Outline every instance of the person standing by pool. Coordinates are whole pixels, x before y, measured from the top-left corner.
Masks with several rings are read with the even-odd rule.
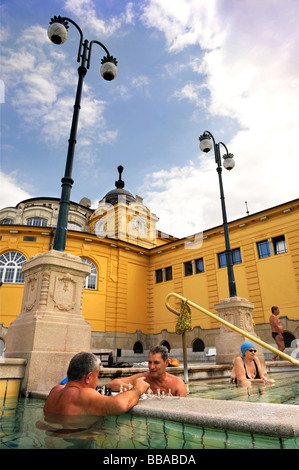
[[[278,316],[280,312],[279,307],[275,306],[274,305],[271,309],[271,315],[269,320],[272,331],[272,336],[276,343],[278,348],[282,353],[285,349],[285,345],[283,335],[283,327],[281,322]],[[277,356],[276,354],[271,357],[271,361],[275,361]],[[282,358],[279,359],[282,360]]]
[[[168,394],[170,390],[173,396],[187,397],[187,393],[186,386],[182,379],[166,372],[166,367],[169,365],[168,350],[165,346],[155,346],[150,349],[148,357],[148,372],[144,373],[138,373],[126,378],[119,379],[115,379],[108,383],[108,387],[112,389],[112,391],[119,391],[121,386],[126,389],[130,384],[134,386],[139,379],[142,378],[150,385],[150,389],[152,393],[157,394],[159,389],[161,394],[163,393]]]
[[[96,389],[98,382],[98,376],[100,368],[100,361],[94,354],[87,352],[80,352],[73,357],[70,362],[67,373],[68,380],[66,384],[53,387],[49,394],[44,407],[44,412],[62,415],[95,415],[99,416],[108,415],[118,415],[126,412],[138,403],[140,396],[148,390],[149,384],[145,382],[143,378],[135,381],[134,386],[130,391],[114,396],[105,396],[100,394]]]
[[[242,356],[235,359],[233,367],[231,374],[231,382],[243,386],[251,386],[252,383],[262,383],[267,384],[274,383],[274,380],[265,378],[263,372],[260,362],[257,356],[255,355],[256,351],[253,344],[249,342],[244,342],[241,346],[241,350]]]

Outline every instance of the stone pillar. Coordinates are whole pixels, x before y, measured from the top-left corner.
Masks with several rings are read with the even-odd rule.
[[[255,336],[259,339],[254,330],[252,315],[252,311],[255,306],[245,298],[237,297],[232,297],[230,298],[222,299],[219,304],[215,305],[218,315],[223,319],[253,336]],[[237,356],[241,354],[240,345],[246,341],[254,342],[225,325],[220,322],[220,335],[215,339],[216,353],[216,364],[232,364]],[[262,348],[259,344],[253,343],[255,348],[257,351],[257,355],[260,360],[263,370],[265,370],[265,360]]]
[[[84,320],[82,313],[82,305],[84,282],[86,277],[90,272],[90,266],[82,262],[79,257],[54,250],[45,253],[36,255],[21,266],[25,277],[21,312],[15,321],[9,326],[5,352],[5,357],[25,358],[27,362],[25,376],[22,382],[21,391],[26,395],[33,391],[48,391],[65,377],[70,358],[79,351],[90,351],[91,331],[90,324]]]

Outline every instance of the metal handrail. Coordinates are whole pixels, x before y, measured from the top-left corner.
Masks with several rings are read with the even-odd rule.
[[[166,296],[165,303],[166,307],[173,313],[177,315],[181,314],[168,304],[168,299],[172,296],[176,297],[185,302],[187,301],[189,305],[206,314],[216,320],[222,323],[228,327],[234,330],[238,333],[246,337],[252,341],[271,351],[275,354],[294,364],[295,365],[299,366],[299,361],[284,353],[264,342],[258,338],[250,334],[239,328],[207,310],[184,297],[175,293],[171,293]]]

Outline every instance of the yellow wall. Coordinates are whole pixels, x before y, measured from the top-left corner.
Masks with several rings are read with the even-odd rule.
[[[186,298],[191,300],[195,303],[201,306],[208,305],[207,277],[204,273],[199,273],[192,276],[185,277],[183,280],[183,293]],[[195,309],[192,312],[192,327],[199,326],[202,328],[210,328],[211,326],[210,317]]]
[[[289,275],[294,271],[292,260],[290,254],[281,254],[274,257],[270,257],[257,262],[257,269],[260,286],[263,305],[265,314],[264,321],[268,321],[270,314],[270,310],[272,305],[280,306],[280,315],[286,315],[289,319],[298,317],[298,303],[299,299],[296,295],[296,284],[294,276]],[[266,313],[268,313],[268,319],[266,314]]]
[[[21,310],[23,291],[23,284],[4,284],[0,289],[0,323],[4,324],[7,328],[13,320],[14,321]]]
[[[1,229],[1,242],[0,255],[7,251],[17,251],[23,254],[27,260],[38,253],[43,253],[48,251],[51,237],[51,230],[41,230],[40,228],[32,227],[27,227],[3,226]],[[23,291],[23,284],[3,284],[0,290],[0,321],[4,326],[8,327],[12,320],[13,322],[21,310]],[[23,242],[23,236],[32,236],[36,237],[36,242]],[[10,233],[11,229],[20,231],[18,234]],[[49,235],[41,235],[41,231],[47,232]]]
[[[98,274],[97,290],[85,290],[83,297],[83,316],[90,323],[93,331],[119,332],[130,333],[139,329],[144,333],[158,333],[163,329],[174,332],[177,317],[165,308],[165,296],[171,292],[178,293],[216,314],[215,306],[221,299],[229,296],[227,269],[218,267],[218,254],[225,249],[223,230],[220,225],[204,232],[205,237],[201,246],[190,249],[185,240],[164,240],[166,244],[150,249],[142,248],[142,253],[139,246],[122,241],[107,239],[101,239],[92,234],[72,231],[68,231],[66,251],[75,255],[89,259],[95,264]],[[230,223],[229,228],[231,248],[241,248],[242,263],[234,266],[234,271],[238,296],[246,298],[254,303],[253,317],[256,323],[268,323],[271,305],[278,305],[282,315],[286,315],[289,319],[299,320],[299,206],[297,200]],[[1,226],[1,254],[7,251],[19,251],[28,259],[36,254],[48,251],[51,237],[40,233],[51,233],[51,229],[47,228],[16,226],[12,227],[20,232],[16,234],[10,233],[12,226]],[[4,284],[0,289],[0,322],[7,327],[14,320],[21,310],[23,285]],[[259,260],[256,243],[262,240],[284,234],[288,252]],[[192,326],[199,326],[204,329],[219,327],[219,323],[197,311],[192,311]],[[204,272],[186,277],[184,271],[184,262],[203,257],[204,263]],[[156,284],[155,270],[172,266],[173,279]],[[36,236],[36,242],[23,242],[23,235]],[[241,223],[246,223],[245,227],[240,227]],[[291,212],[283,212],[287,208]],[[267,220],[260,220],[266,216]],[[175,307],[179,309],[179,303]]]
[[[229,224],[230,243],[232,249],[237,248],[241,249],[242,263],[233,266],[236,285],[237,295],[245,298],[254,303],[253,318],[256,323],[268,323],[272,305],[278,305],[282,314],[293,320],[299,320],[299,214],[298,201],[294,201],[286,205],[279,206]],[[219,226],[205,232],[202,246],[195,249],[188,249],[185,241],[181,240],[165,246],[161,249],[155,249],[152,258],[153,280],[155,270],[169,266],[173,267],[174,277],[172,281],[156,284],[152,280],[153,300],[153,307],[152,311],[153,323],[151,330],[155,332],[159,332],[163,323],[170,331],[174,331],[174,323],[168,317],[175,316],[164,307],[165,296],[172,291],[182,295],[210,311],[216,313],[214,306],[223,298],[229,297],[228,279],[227,268],[218,268],[218,254],[225,250],[223,228]],[[260,259],[258,255],[257,242],[282,235],[285,236],[287,252]],[[204,263],[204,273],[200,273],[189,276],[184,276],[184,262],[203,257]],[[194,310],[192,314],[192,326],[200,326],[205,329],[218,327],[219,323]],[[179,311],[179,304],[172,306]],[[286,212],[286,208],[292,210]]]
[[[137,328],[146,333],[148,328],[147,309],[147,276],[148,268],[135,262],[128,262],[128,267],[127,271],[129,280],[127,288],[127,332],[135,332]]]
[[[150,333],[155,333],[159,332],[163,329],[167,329],[169,331],[174,331],[176,322],[177,320],[177,316],[169,311],[165,306],[165,298],[168,293],[175,291],[173,281],[167,281],[167,282],[156,284],[155,289],[153,301],[153,305],[150,329]]]

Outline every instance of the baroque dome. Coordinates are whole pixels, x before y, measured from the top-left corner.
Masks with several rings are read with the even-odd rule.
[[[125,184],[121,177],[123,170],[123,166],[118,166],[119,177],[118,181],[115,181],[115,188],[110,191],[104,196],[105,202],[111,204],[111,205],[115,205],[119,202],[123,202],[127,204],[131,203],[132,202],[136,202],[136,198],[128,191],[124,189]]]

